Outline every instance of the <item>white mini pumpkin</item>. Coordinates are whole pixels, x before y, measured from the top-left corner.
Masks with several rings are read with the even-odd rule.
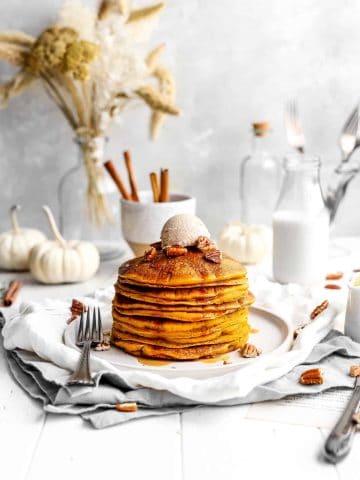
[[[224,253],[245,264],[255,264],[260,262],[266,258],[271,253],[272,245],[272,230],[268,227],[264,225],[247,225],[240,222],[234,222],[227,225],[221,233],[218,243],[219,247]]]
[[[49,240],[33,248],[30,253],[30,270],[34,278],[40,282],[47,284],[55,284],[79,282],[85,281],[91,278],[95,274],[98,269],[100,261],[99,253],[96,247],[90,242],[72,240],[66,241],[61,235],[58,229],[51,211],[46,205],[43,208],[48,218],[50,226],[54,234],[55,240]]]
[[[24,271],[29,269],[29,255],[30,251],[33,246],[46,240],[46,236],[41,231],[34,229],[20,228],[17,218],[17,212],[20,207],[18,206],[11,206],[10,213],[12,226],[12,230],[0,234],[0,268],[5,270]]]

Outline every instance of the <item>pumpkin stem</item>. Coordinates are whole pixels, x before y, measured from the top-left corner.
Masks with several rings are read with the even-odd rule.
[[[13,205],[10,210],[10,215],[11,219],[12,227],[16,234],[17,233],[21,230],[20,229],[19,224],[17,218],[17,211],[20,210],[20,206],[18,205]]]
[[[60,233],[60,232],[55,221],[53,214],[51,210],[48,206],[44,206],[42,207],[47,216],[50,226],[56,240],[64,247],[65,247],[67,243],[63,237]]]

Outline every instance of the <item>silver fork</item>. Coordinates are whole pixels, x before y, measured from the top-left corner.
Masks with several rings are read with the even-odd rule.
[[[88,308],[86,319],[84,323],[84,312],[82,312],[80,317],[76,340],[76,345],[82,348],[82,353],[79,362],[78,367],[67,382],[68,385],[94,385],[95,383],[91,376],[90,367],[90,352],[92,344],[97,345],[103,341],[102,324],[99,307],[96,314],[96,308],[93,309],[92,320],[90,320],[90,308]]]
[[[347,162],[354,151],[360,144],[359,133],[359,109],[357,105],[351,113],[344,125],[340,135],[339,142],[342,158],[342,162]]]
[[[305,137],[299,112],[298,107],[296,101],[292,99],[286,102],[285,107],[285,127],[287,138],[289,145],[301,153],[304,153],[305,145]]]

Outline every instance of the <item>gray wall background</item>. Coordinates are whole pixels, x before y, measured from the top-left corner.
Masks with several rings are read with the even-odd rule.
[[[339,158],[338,135],[348,114],[360,97],[360,2],[356,0],[221,0],[169,0],[152,41],[154,45],[160,40],[168,44],[164,59],[175,73],[178,85],[178,103],[184,112],[181,118],[169,119],[158,141],[154,144],[148,140],[148,112],[146,108],[125,112],[122,123],[113,127],[106,156],[119,160],[122,150],[130,149],[133,153],[140,186],[148,188],[148,171],[167,165],[171,170],[172,190],[191,193],[198,198],[200,214],[214,234],[218,232],[226,221],[239,218],[239,161],[250,149],[250,122],[267,119],[272,125],[271,149],[278,156],[283,156],[287,150],[283,125],[283,104],[285,99],[295,95],[299,102],[305,126],[308,152],[322,155],[325,179]],[[45,228],[45,222],[38,206],[48,202],[57,212],[56,188],[62,173],[76,162],[76,149],[72,142],[72,133],[62,116],[40,88],[34,88],[12,101],[8,109],[0,111],[0,231],[8,227],[7,209],[13,203],[22,203],[24,223]],[[1,0],[0,30],[16,29],[36,34],[54,19],[62,0]],[[358,211],[360,196],[360,178],[354,181],[339,212],[335,228],[337,234],[360,234],[360,218]],[[8,72],[7,67],[0,65],[0,79],[6,80]]]

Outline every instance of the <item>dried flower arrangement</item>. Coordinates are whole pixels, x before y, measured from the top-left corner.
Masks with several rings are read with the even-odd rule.
[[[93,10],[83,5],[80,0],[66,0],[60,12],[57,23],[44,30],[37,39],[22,32],[10,32],[0,33],[0,58],[20,68],[12,79],[0,86],[0,106],[5,107],[10,99],[24,91],[34,81],[39,81],[64,115],[80,141],[88,179],[87,202],[90,218],[99,225],[109,218],[110,213],[99,184],[102,174],[102,141],[111,123],[128,105],[140,99],[151,108],[150,132],[152,138],[156,138],[167,115],[179,115],[175,102],[175,79],[169,70],[158,63],[164,48],[162,43],[145,56],[144,49],[164,3],[160,3],[139,9],[131,9],[126,0],[102,0],[97,10]]]

